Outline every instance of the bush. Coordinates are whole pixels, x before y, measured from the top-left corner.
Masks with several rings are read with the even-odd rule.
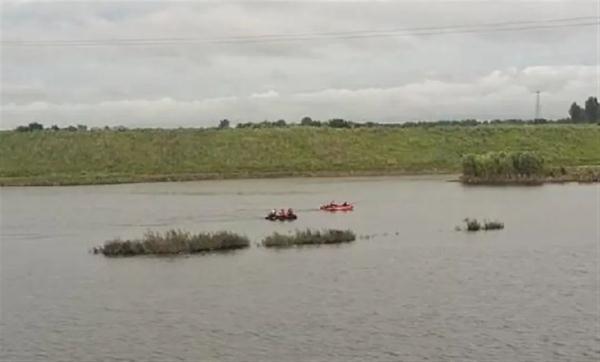
[[[484,154],[476,155],[470,154],[463,157],[462,164],[463,178],[476,178],[486,180],[502,180],[522,178],[530,178],[544,175],[544,161],[542,157],[530,152],[492,152]]]
[[[351,230],[338,230],[330,229],[321,231],[308,229],[300,232],[298,229],[293,235],[286,235],[278,233],[277,232],[267,237],[262,241],[262,245],[266,247],[290,247],[298,245],[332,244],[337,243],[341,243],[354,241],[356,239],[356,235]]]
[[[193,234],[179,230],[170,230],[163,234],[156,232],[150,231],[145,234],[141,240],[125,240],[117,239],[105,242],[102,247],[94,249],[94,252],[99,252],[106,256],[160,255],[189,254],[209,251],[235,249],[248,247],[250,243],[249,239],[244,236],[229,232],[205,233]]]

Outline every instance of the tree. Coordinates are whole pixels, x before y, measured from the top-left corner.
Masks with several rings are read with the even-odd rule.
[[[596,97],[591,97],[591,96],[586,100],[585,105],[585,118],[586,118],[588,122],[595,122],[600,120],[600,107],[598,101]]]
[[[572,122],[577,123],[584,122],[585,120],[585,113],[583,109],[575,102],[574,101],[569,110],[569,114],[572,121]]]
[[[334,128],[351,128],[351,124],[347,121],[343,119],[332,119],[328,121],[328,126]]]
[[[300,124],[303,126],[311,126],[313,122],[312,118],[307,116],[306,116],[301,119]]]
[[[219,122],[218,129],[226,129],[230,128],[230,121],[228,119],[224,119]]]
[[[274,124],[274,126],[279,127],[285,127],[286,125],[286,124],[285,120],[281,119],[277,121]]]
[[[18,126],[16,129],[16,131],[21,132],[29,132],[43,130],[44,128],[45,127],[41,124],[37,122],[32,122],[25,126]]]
[[[28,126],[30,131],[44,130],[42,129],[44,128],[42,124],[36,122],[32,122],[31,124],[30,122]]]

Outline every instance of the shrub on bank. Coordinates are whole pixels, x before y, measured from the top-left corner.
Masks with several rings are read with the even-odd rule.
[[[493,182],[528,180],[545,177],[544,159],[540,156],[531,152],[490,152],[488,153],[475,155],[471,154],[465,156],[462,161],[463,181],[468,182],[486,181]]]
[[[329,244],[350,242],[356,240],[356,235],[351,230],[340,230],[330,229],[321,231],[308,229],[306,230],[298,230],[292,235],[286,235],[278,233],[277,232],[267,237],[262,241],[262,245],[266,247],[289,247],[299,245]]]
[[[149,231],[139,240],[126,240],[116,239],[105,242],[103,246],[94,249],[94,253],[101,253],[106,256],[160,255],[184,254],[188,254],[211,251],[244,248],[250,246],[249,238],[230,232],[204,233],[193,234],[179,230],[169,230],[163,234],[156,232]]]

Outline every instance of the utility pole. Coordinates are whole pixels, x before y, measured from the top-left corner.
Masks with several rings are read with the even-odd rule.
[[[536,120],[540,119],[541,115],[541,111],[540,96],[540,92],[538,89],[536,92],[536,99],[535,112],[535,116],[534,120]]]

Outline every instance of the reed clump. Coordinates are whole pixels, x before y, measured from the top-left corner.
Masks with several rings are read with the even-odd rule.
[[[93,253],[100,253],[108,257],[123,256],[148,255],[161,255],[190,254],[204,252],[245,248],[250,245],[250,241],[247,237],[230,232],[223,231],[214,233],[200,233],[194,234],[178,230],[170,230],[164,233],[150,231],[146,232],[141,239],[127,240],[117,239],[106,241],[103,246],[93,249]]]
[[[477,219],[465,218],[464,221],[466,225],[466,231],[495,230],[499,230],[504,228],[504,223],[498,221],[494,221],[484,220],[483,223],[479,222]]]
[[[287,247],[307,245],[332,244],[350,242],[356,239],[355,233],[350,230],[338,230],[334,229],[320,230],[314,230],[308,229],[306,230],[297,230],[294,234],[290,235],[281,234],[277,232],[267,237],[262,241],[262,245],[266,247]]]
[[[463,183],[470,184],[509,184],[513,183],[530,184],[540,184],[545,180],[546,176],[543,157],[535,153],[529,152],[489,152],[484,154],[470,154],[465,156],[462,163],[463,173],[461,179]]]

